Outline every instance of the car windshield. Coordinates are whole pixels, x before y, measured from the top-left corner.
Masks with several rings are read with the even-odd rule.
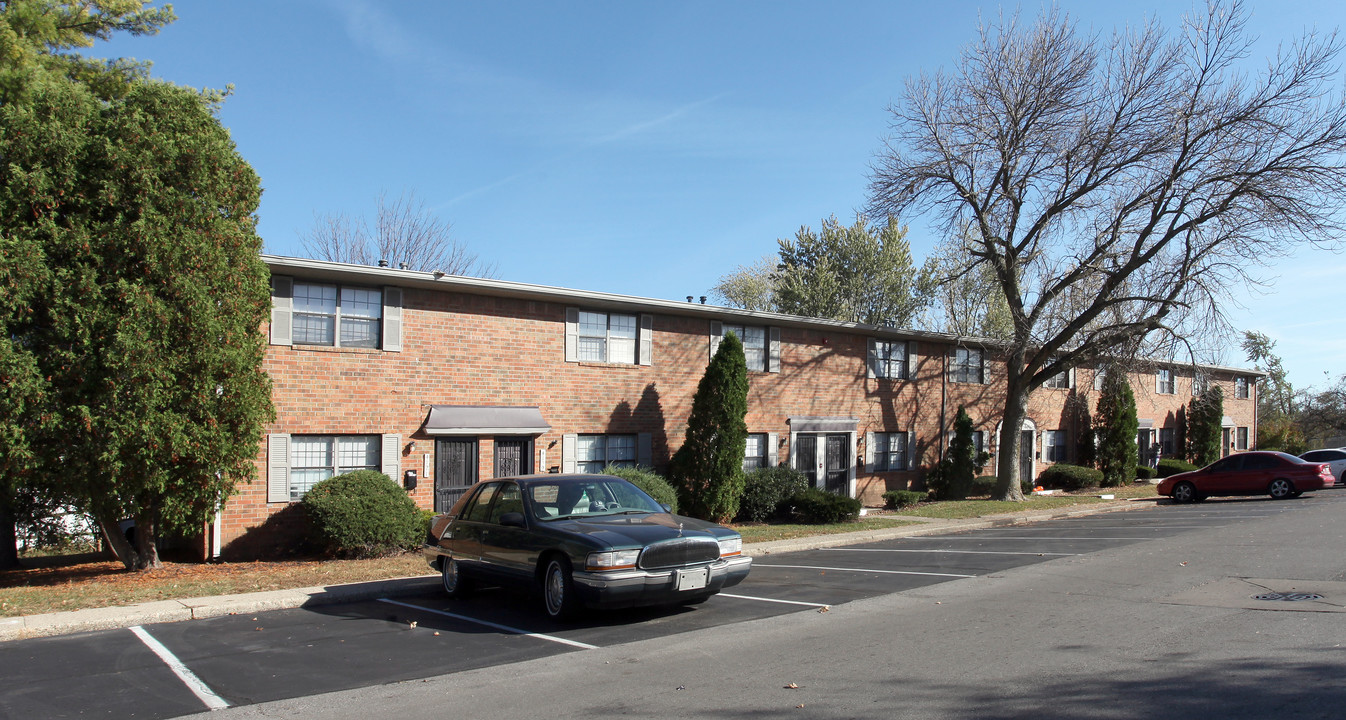
[[[625,514],[661,513],[665,511],[659,504],[630,482],[616,478],[597,479],[544,481],[530,484],[527,490],[530,501],[531,512],[535,518],[543,521],[572,517],[586,517]]]

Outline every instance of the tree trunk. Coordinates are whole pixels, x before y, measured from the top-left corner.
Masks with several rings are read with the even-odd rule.
[[[1011,373],[1011,377],[1007,379],[1007,391],[1003,421],[998,442],[997,465],[997,485],[993,500],[1020,501],[1024,499],[1019,476],[1020,450],[1020,433],[1026,414],[1028,391],[1022,387],[1018,377]]]
[[[0,570],[9,570],[21,567],[18,556],[16,522],[16,518],[8,506],[0,501]]]
[[[114,554],[128,570],[137,569],[139,561],[137,554],[120,529],[117,520],[99,516],[97,520],[105,542],[112,550]]]
[[[157,521],[152,512],[145,513],[136,515],[136,531],[135,538],[138,557],[137,569],[156,569],[162,567],[157,551]]]

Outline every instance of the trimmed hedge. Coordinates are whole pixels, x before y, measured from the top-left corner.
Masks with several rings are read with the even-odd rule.
[[[1157,472],[1156,468],[1144,465],[1138,465],[1136,472],[1137,479],[1151,479],[1157,477]]]
[[[1159,460],[1157,469],[1158,477],[1165,478],[1180,473],[1193,471],[1199,468],[1195,465],[1176,458],[1164,458]]]
[[[988,495],[992,494],[998,481],[998,477],[994,475],[984,475],[974,478],[972,485],[974,495]]]
[[[746,475],[744,492],[741,498],[737,517],[739,521],[761,522],[784,515],[786,501],[807,488],[807,477],[801,472],[787,466],[757,468]]]
[[[1103,481],[1103,472],[1097,469],[1063,463],[1058,463],[1048,467],[1039,474],[1037,483],[1044,488],[1049,489],[1075,490],[1100,486]]]
[[[314,485],[303,497],[303,506],[308,516],[316,542],[329,553],[338,557],[367,558],[386,556],[419,547],[428,530],[416,505],[399,485],[382,473],[370,470],[362,470],[329,478]]]
[[[928,499],[928,493],[924,492],[901,490],[883,492],[882,496],[888,509],[896,509],[911,506]]]
[[[678,510],[678,500],[676,491],[664,478],[649,468],[643,467],[622,467],[610,465],[604,468],[602,473],[623,478],[642,490],[657,502],[669,505],[675,514]]]
[[[809,488],[792,496],[788,502],[793,516],[798,522],[806,524],[829,524],[856,521],[862,504],[858,499],[850,498],[827,492],[817,488]]]

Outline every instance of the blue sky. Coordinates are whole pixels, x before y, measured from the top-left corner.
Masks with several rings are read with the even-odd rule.
[[[220,117],[264,182],[259,228],[270,254],[301,255],[299,236],[323,213],[371,214],[378,194],[412,191],[452,226],[455,237],[496,266],[502,279],[670,299],[705,294],[721,274],[775,251],[776,240],[832,214],[848,221],[865,201],[867,167],[887,130],[886,106],[897,98],[906,76],[952,64],[960,47],[974,37],[978,16],[995,17],[1001,5],[975,2],[591,2],[581,3],[334,0],[182,0],[173,4],[180,19],[153,38],[117,38],[89,54],[153,60],[155,76],[197,87],[236,86]],[[1342,314],[1346,256],[1306,249],[1268,272],[1272,290],[1230,310],[1237,326],[1270,334],[1298,386],[1346,373],[1346,323]],[[1251,7],[1260,58],[1305,29],[1346,27],[1346,6],[1338,2],[1258,3]],[[1086,26],[1103,31],[1152,16],[1171,27],[1191,5],[1186,2],[1063,2],[1059,5]],[[942,238],[922,217],[907,218],[914,255],[923,258]],[[1224,361],[1244,365],[1236,345]]]

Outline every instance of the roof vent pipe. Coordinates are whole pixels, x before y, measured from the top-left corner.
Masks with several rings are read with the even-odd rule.
[[[404,262],[399,262],[398,267],[402,270],[407,270],[409,267],[408,263]]]
[[[700,304],[705,305],[707,300],[707,296],[700,296]]]
[[[693,296],[686,296],[686,298],[687,302],[692,303],[694,299]]]
[[[378,267],[385,268],[389,266],[388,260],[384,259],[380,259],[378,262]]]

